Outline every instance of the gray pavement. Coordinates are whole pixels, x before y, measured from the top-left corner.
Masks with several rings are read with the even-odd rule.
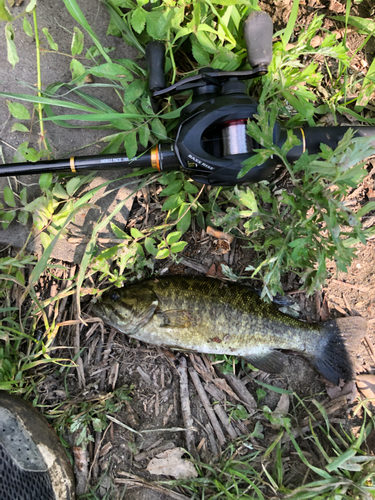
[[[6,57],[6,42],[3,28],[0,33],[0,91],[6,92],[30,94],[34,92],[24,84],[35,88],[37,80],[35,40],[24,33],[22,26],[23,19],[19,19],[13,23],[15,34],[15,42],[20,60],[13,70]],[[49,46],[42,30],[47,27],[59,47],[59,52],[69,54],[74,26],[79,26],[85,35],[85,48],[81,55],[85,55],[87,49],[93,45],[91,38],[70,15],[62,1],[45,0],[38,2],[37,12],[39,36],[43,47],[49,51]],[[109,130],[73,129],[59,127],[48,121],[45,126],[48,140],[57,159],[88,144],[95,143],[101,138],[114,132]],[[116,47],[111,56],[115,58],[137,58],[138,52],[124,43],[122,39],[106,34],[109,18],[106,8],[97,0],[78,0],[79,5],[90,25],[95,31],[104,47]],[[39,125],[34,123],[31,134],[11,131],[12,127],[17,120],[10,116],[5,98],[0,97],[0,144],[6,164],[12,162],[15,147],[29,139],[29,146],[38,149]],[[77,217],[74,225],[69,228],[76,234],[90,236],[94,225],[101,216],[110,214],[117,202],[127,197],[134,188],[134,184],[131,189],[125,187],[102,199],[99,193],[94,201],[97,207],[89,210]],[[71,82],[70,58],[56,53],[43,53],[41,62],[42,86],[46,86],[55,82]],[[24,227],[14,220],[6,230],[0,229],[0,245],[10,245],[21,248],[29,233],[31,226]],[[52,256],[59,259],[79,263],[85,247],[84,239],[82,244],[69,242],[64,239],[59,242]],[[88,91],[115,109],[121,112],[121,102],[113,89],[92,88]],[[27,192],[35,197],[40,195],[37,176],[23,176],[18,179],[31,186]],[[116,179],[126,172],[108,171],[97,176],[92,187],[108,180]],[[123,229],[133,202],[132,197],[114,220]],[[76,155],[97,155],[105,144],[101,143],[77,152]],[[28,250],[41,254],[42,247],[38,239],[32,238]],[[21,6],[12,8],[12,16],[16,16],[24,11],[26,0]],[[0,192],[2,197],[3,187],[8,184],[9,180],[0,176]],[[120,186],[125,181],[119,181],[101,191],[112,190],[116,185]],[[32,114],[33,105],[22,102]],[[103,233],[102,238],[115,237],[112,233]],[[17,189],[14,179],[10,179],[13,187]],[[28,15],[28,19],[33,26],[32,16]],[[60,108],[62,113],[71,112]],[[6,23],[0,22],[4,27]]]

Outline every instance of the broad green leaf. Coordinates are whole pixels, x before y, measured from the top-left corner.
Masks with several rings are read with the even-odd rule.
[[[173,210],[178,207],[184,202],[185,198],[184,193],[181,193],[181,192],[171,196],[167,199],[163,205],[162,210]]]
[[[193,41],[192,46],[192,52],[195,59],[201,66],[209,66],[210,62],[211,59],[209,53],[198,43]]]
[[[21,190],[20,195],[20,201],[23,206],[26,206],[27,204],[27,188],[25,187]]]
[[[132,81],[133,78],[129,71],[122,66],[118,64],[110,62],[112,63],[105,63],[90,69],[90,73],[95,76],[115,80],[119,80]]]
[[[27,13],[31,13],[33,11],[37,4],[37,0],[30,0],[30,2],[26,8],[25,10]]]
[[[132,239],[130,236],[113,223],[111,221],[110,225],[113,232],[117,238],[127,240]]]
[[[74,177],[70,179],[66,186],[66,190],[69,195],[72,196],[76,191],[80,185],[80,183],[81,179],[78,177]]]
[[[81,30],[77,27],[74,27],[74,31],[71,46],[71,52],[73,57],[77,55],[81,54],[82,51],[84,46],[84,35]]]
[[[24,16],[23,23],[23,27],[24,31],[29,37],[33,37],[34,36],[33,29],[31,25],[26,16]]]
[[[218,50],[216,46],[212,41],[208,35],[203,31],[198,31],[196,34],[198,41],[199,45],[203,48],[202,49],[211,54],[217,54]]]
[[[8,101],[7,102],[8,107],[11,115],[18,119],[25,120],[30,119],[30,114],[26,107],[19,103],[15,103]]]
[[[53,175],[52,173],[44,173],[40,176],[39,181],[39,183],[40,187],[43,192],[48,190],[50,187],[52,183],[52,179]]]
[[[138,147],[137,142],[137,131],[136,130],[129,132],[125,137],[124,144],[127,156],[129,159],[133,159],[136,156]]]
[[[153,40],[164,40],[168,38],[168,31],[170,27],[174,14],[174,9],[170,9],[164,12],[161,10],[153,10],[149,12],[146,12],[147,32]]]
[[[57,51],[58,49],[58,44],[54,42],[52,35],[49,32],[48,28],[43,28],[42,30],[50,46],[53,51]]]
[[[81,85],[84,84],[84,75],[86,74],[86,70],[84,66],[83,66],[81,62],[75,59],[72,59],[70,65],[70,69],[72,73],[72,78],[77,85]]]
[[[181,252],[183,251],[187,244],[187,242],[181,241],[174,243],[171,245],[171,249],[172,253],[176,253]]]
[[[101,260],[103,259],[107,260],[112,258],[116,255],[117,255],[121,248],[121,245],[116,245],[112,247],[107,249],[100,253],[101,254],[97,257]]]
[[[191,222],[191,212],[187,203],[183,203],[179,209],[178,218],[183,217],[178,222],[176,228],[183,234],[189,229]]]
[[[148,237],[145,240],[145,241],[144,245],[148,253],[149,253],[152,255],[156,256],[158,252],[158,250],[155,245],[156,245],[156,241],[152,238]]]
[[[136,228],[132,227],[130,230],[131,236],[134,238],[143,238],[144,236],[145,235]]]
[[[15,207],[16,205],[14,195],[12,190],[9,186],[5,186],[3,192],[4,200],[7,205],[11,207]]]
[[[18,214],[17,220],[23,225],[26,225],[28,220],[29,214],[28,212],[24,211],[20,211]]]
[[[14,35],[15,37],[14,31],[12,26],[9,22],[5,28],[5,33],[7,45],[7,58],[9,62],[14,67],[19,62],[19,58],[17,54],[17,50],[14,41]]]
[[[40,239],[43,247],[45,249],[49,246],[51,242],[51,238],[46,232],[42,232],[40,235]]]
[[[176,194],[180,192],[182,188],[183,184],[183,181],[179,179],[176,180],[171,182],[160,192],[160,196],[168,196]]]
[[[19,123],[15,123],[12,127],[11,130],[12,132],[16,131],[23,132],[29,132],[29,129],[23,124]]]
[[[167,248],[165,248],[158,251],[155,257],[157,259],[164,259],[168,257],[169,255],[169,249]]]
[[[0,0],[0,21],[12,21],[13,19],[13,18],[8,9],[5,3],[5,0]]]
[[[6,212],[2,215],[1,220],[3,229],[6,229],[16,216],[16,211],[10,211]]]
[[[126,104],[133,102],[142,95],[145,89],[145,82],[139,79],[138,79],[134,81],[127,87],[127,88],[124,95],[124,99]]]
[[[161,121],[157,118],[156,118],[151,121],[151,126],[152,130],[156,137],[160,139],[164,139],[164,140],[168,138],[168,136],[165,128]]]
[[[145,11],[141,6],[133,11],[131,18],[131,23],[134,30],[139,34],[141,34],[144,29],[146,21],[146,13]]]
[[[180,239],[181,236],[181,232],[180,231],[176,231],[168,234],[166,239],[168,244],[170,245],[176,242]]]
[[[150,136],[150,130],[148,124],[143,124],[138,128],[138,132],[139,140],[141,144],[143,147],[147,147],[148,145],[149,140]]]
[[[65,189],[58,183],[57,182],[53,188],[52,193],[56,198],[63,199],[69,199],[69,196]]]
[[[124,141],[125,135],[122,131],[118,133],[113,135],[112,136],[108,145],[102,150],[102,154],[114,154],[118,153],[120,147],[123,143]]]
[[[145,257],[144,251],[142,245],[140,243],[136,242],[134,243],[136,250],[137,254],[141,257]]]
[[[199,190],[193,183],[187,180],[184,183],[184,190],[188,193],[192,194],[196,194]]]

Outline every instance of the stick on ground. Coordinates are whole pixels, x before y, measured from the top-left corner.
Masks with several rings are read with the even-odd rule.
[[[180,376],[180,388],[181,408],[183,419],[184,425],[186,428],[186,438],[187,448],[190,454],[195,458],[197,458],[197,451],[195,445],[194,434],[191,428],[193,425],[193,420],[191,416],[190,401],[189,397],[188,382],[187,367],[186,360],[183,356],[179,361],[179,366],[176,366]]]
[[[255,413],[257,409],[257,404],[254,398],[251,394],[247,389],[244,383],[239,380],[235,375],[231,374],[222,374],[222,375],[244,404],[251,415]]]
[[[221,428],[219,423],[209,401],[206,393],[201,382],[197,373],[193,368],[189,368],[189,373],[193,381],[195,387],[202,402],[204,407],[213,427],[220,444],[223,445],[226,443],[226,439]]]
[[[237,438],[237,434],[234,429],[230,422],[230,421],[229,417],[223,407],[219,404],[214,407],[215,412],[231,439],[235,439]]]

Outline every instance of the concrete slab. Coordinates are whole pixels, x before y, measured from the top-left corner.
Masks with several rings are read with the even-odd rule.
[[[45,49],[50,50],[42,29],[47,28],[58,45],[60,54],[46,52],[42,55],[41,68],[43,87],[55,82],[71,82],[70,64],[71,58],[62,54],[69,54],[74,26],[79,26],[70,15],[63,3],[52,0],[44,0],[38,3],[37,13],[39,35]],[[4,36],[0,36],[0,53],[1,57],[0,76],[0,91],[6,92],[34,94],[37,78],[35,40],[24,33],[22,26],[23,19],[21,18],[13,23],[15,34],[15,42],[20,60],[13,70],[6,58],[6,41]],[[71,129],[60,127],[48,121],[45,126],[46,136],[57,159],[88,144],[92,145],[73,154],[94,155],[99,153],[105,144],[96,144],[101,138],[113,132],[109,130]],[[116,58],[129,58],[136,59],[138,52],[124,43],[122,39],[106,34],[109,20],[108,12],[101,2],[90,0],[80,0],[79,5],[87,20],[98,36],[104,47],[116,47],[110,55]],[[17,120],[10,116],[5,98],[0,98],[0,144],[6,163],[12,163],[14,151],[22,142],[29,140],[29,146],[38,149],[39,127],[37,123],[33,124],[30,134],[21,132],[12,132],[12,126]],[[94,224],[99,218],[111,212],[117,202],[127,197],[135,189],[133,184],[132,189],[123,187],[117,192],[103,198],[98,192],[95,203],[99,209],[92,209],[76,218],[76,223],[69,228],[73,233],[79,232],[81,236],[90,236]],[[6,230],[0,230],[0,244],[22,247],[29,233],[30,227],[24,227],[14,221]],[[53,257],[68,261],[80,262],[86,244],[72,244],[62,239],[53,253]],[[121,101],[113,89],[91,88],[91,93],[118,111],[122,110]],[[29,185],[28,192],[29,196],[36,197],[40,195],[37,176],[21,176],[20,181]],[[126,223],[132,204],[131,198],[114,220],[122,229]],[[102,172],[91,187],[105,181],[119,178],[125,172],[115,171]],[[36,240],[29,245],[29,250],[38,253],[42,251],[40,241]],[[85,32],[85,50],[94,45],[89,35]],[[13,7],[12,12],[14,17],[24,11],[24,3],[19,7]],[[7,178],[0,178],[0,193],[8,182]],[[122,185],[124,181],[120,181],[109,186],[106,190]],[[33,113],[33,106],[23,102],[31,113]],[[113,237],[112,233],[100,235],[105,238]],[[33,24],[32,16],[28,16],[29,22]]]

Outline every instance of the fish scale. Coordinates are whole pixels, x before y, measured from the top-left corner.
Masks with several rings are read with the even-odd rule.
[[[282,370],[285,358],[283,351],[293,351],[305,357],[331,382],[337,384],[340,378],[351,379],[353,375],[351,352],[366,332],[366,319],[359,317],[344,318],[324,323],[306,323],[281,313],[274,304],[264,302],[246,286],[234,283],[225,283],[216,279],[176,275],[154,278],[106,292],[93,306],[94,313],[106,323],[136,339],[157,345],[212,354],[230,354],[243,357],[256,367],[269,372],[278,372]]]

